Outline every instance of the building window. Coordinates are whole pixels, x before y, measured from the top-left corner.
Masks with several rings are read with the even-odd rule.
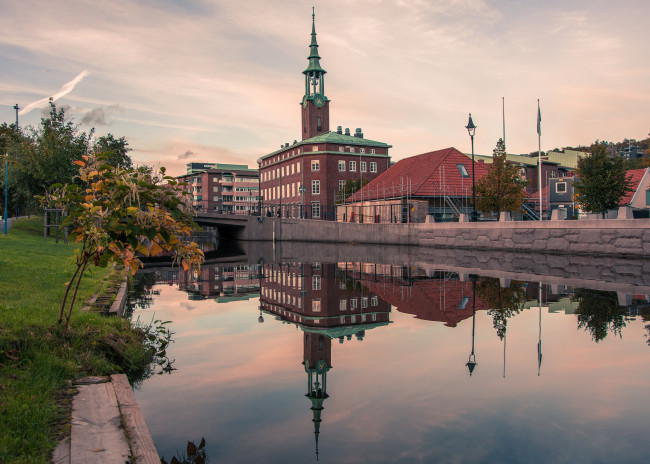
[[[320,181],[318,180],[312,180],[312,188],[311,193],[314,195],[319,195],[320,193]]]
[[[291,174],[293,175],[295,172],[295,164],[291,164]]]
[[[378,306],[378,298],[377,296],[373,296],[371,299],[371,306]]]
[[[313,299],[312,302],[312,312],[321,312],[321,300],[319,299]]]
[[[565,193],[566,191],[566,182],[557,182],[556,185],[556,193]]]
[[[556,178],[557,176],[556,172],[557,171],[553,170],[551,171],[550,172],[550,178]]]
[[[345,187],[345,185],[346,181],[344,180],[339,180],[338,183],[339,189],[337,190],[342,191]]]
[[[319,219],[321,215],[320,206],[320,202],[312,202],[311,205],[312,219]]]
[[[361,297],[361,308],[367,308],[368,306],[368,299],[367,297],[363,297],[362,299]]]
[[[358,302],[357,298],[354,298],[350,300],[350,307],[352,311],[358,307]]]
[[[360,153],[365,153],[365,148],[360,148]]]
[[[372,173],[376,173],[377,171],[377,163],[375,162],[370,162],[370,172]]]
[[[319,160],[312,160],[311,163],[311,171],[319,171]]]
[[[322,131],[322,121],[321,117],[317,117],[317,131]]]
[[[312,149],[312,151],[316,152],[316,150],[317,152],[319,147],[318,146],[313,146]]]
[[[349,151],[350,153],[354,153],[355,152],[355,148],[353,147],[349,147]]]
[[[319,276],[312,276],[312,290],[321,290],[321,277]]]
[[[356,161],[350,161],[349,164],[349,171],[352,172],[356,172]]]
[[[338,163],[338,168],[339,172],[344,172],[346,171],[345,167],[346,169],[345,161],[343,160],[339,160]]]
[[[362,161],[360,163],[360,171],[363,172],[367,172],[367,163],[368,162]]]
[[[469,174],[464,164],[457,164],[457,167],[461,176],[462,177],[466,178],[469,177]]]
[[[344,152],[344,147],[340,146],[342,147],[339,147],[339,152]]]
[[[299,173],[300,173],[300,163],[298,163],[300,162],[296,163],[296,172]]]
[[[375,149],[371,149],[371,154],[375,154],[375,152],[376,154]]]
[[[342,311],[346,311],[347,309],[347,300],[343,299],[341,299],[339,305],[339,310]]]

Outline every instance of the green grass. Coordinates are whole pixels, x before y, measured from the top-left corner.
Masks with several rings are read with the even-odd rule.
[[[103,287],[108,276],[107,269],[95,269],[85,275],[80,287],[68,332],[57,323],[59,307],[65,288],[74,271],[74,244],[64,245],[61,239],[57,245],[53,237],[43,242],[42,219],[17,220],[7,236],[0,236],[0,463],[48,463],[50,454],[69,422],[71,388],[73,379],[89,375],[106,375],[119,372],[136,375],[148,368],[151,358],[151,350],[143,345],[144,334],[141,330],[133,329],[128,321],[91,312],[80,312],[79,308],[96,292]]]

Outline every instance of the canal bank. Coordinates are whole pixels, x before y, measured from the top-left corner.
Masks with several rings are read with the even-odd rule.
[[[650,257],[650,219],[632,219],[626,214],[619,214],[619,219],[599,219],[532,221],[510,221],[506,214],[502,214],[501,221],[477,222],[399,224],[364,224],[277,218],[266,218],[261,222],[254,217],[249,220],[245,231],[241,235],[241,239],[253,241],[343,243],[412,246],[469,250],[581,255],[590,256],[612,256],[636,258]]]

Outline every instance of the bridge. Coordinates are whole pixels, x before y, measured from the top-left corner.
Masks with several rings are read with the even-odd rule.
[[[247,231],[247,226],[251,220],[255,221],[257,217],[246,215],[227,214],[206,212],[199,212],[195,218],[195,222],[202,227],[212,227],[217,229],[218,238],[224,240],[248,240]]]

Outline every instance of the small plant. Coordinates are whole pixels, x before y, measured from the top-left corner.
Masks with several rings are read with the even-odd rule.
[[[185,454],[184,452],[177,453],[178,457],[174,456],[169,463],[162,456],[160,460],[162,464],[204,464],[208,462],[208,458],[204,448],[206,443],[203,437],[198,447],[196,446],[194,442],[188,441]]]
[[[135,168],[118,168],[105,163],[101,156],[92,154],[74,162],[79,166],[79,175],[74,179],[77,183],[53,185],[51,192],[39,199],[44,206],[62,209],[65,216],[62,226],[71,226],[75,241],[80,246],[76,251],[76,268],[67,288],[61,303],[58,319],[60,325],[65,317],[65,326],[67,330],[82,276],[89,265],[104,267],[111,261],[121,264],[133,275],[143,265],[137,256],[156,256],[165,252],[170,254],[185,270],[200,269],[204,256],[198,245],[189,239],[192,232],[199,227],[193,221],[193,211],[184,204],[182,191],[174,178],[165,175],[165,169],[161,167],[157,172],[146,166]],[[69,291],[74,288],[69,301]]]

